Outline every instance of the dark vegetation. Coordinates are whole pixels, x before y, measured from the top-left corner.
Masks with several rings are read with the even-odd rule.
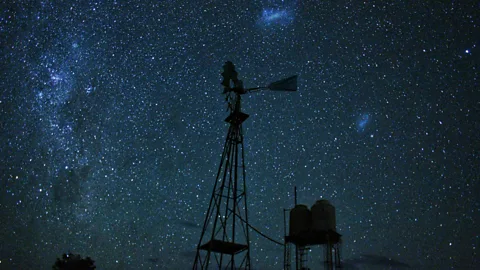
[[[68,254],[64,254],[62,255],[62,259],[58,258],[57,259],[55,263],[52,267],[53,270],[87,270],[96,269],[96,267],[93,260],[89,257],[87,257],[84,259],[78,254],[74,254],[70,253]]]

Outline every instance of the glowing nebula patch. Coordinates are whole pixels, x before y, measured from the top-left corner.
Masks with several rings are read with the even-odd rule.
[[[371,120],[371,118],[370,114],[366,113],[365,113],[361,115],[360,115],[358,119],[356,124],[358,132],[363,132],[366,128]]]
[[[288,12],[284,11],[265,10],[264,9],[263,15],[262,17],[265,22],[272,22],[280,20],[283,18],[287,17],[287,13]]]
[[[293,17],[292,13],[284,9],[264,9],[258,21],[258,24],[262,27],[263,27],[286,26],[293,22]]]

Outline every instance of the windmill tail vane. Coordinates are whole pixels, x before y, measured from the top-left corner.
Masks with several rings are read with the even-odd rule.
[[[274,91],[297,91],[297,81],[298,75],[294,75],[294,76],[289,77],[272,83],[267,86],[268,89]]]
[[[271,83],[267,86],[258,87],[245,89],[242,80],[238,80],[238,73],[236,72],[234,64],[230,61],[228,61],[223,65],[224,71],[220,74],[223,76],[223,80],[221,84],[225,87],[223,93],[234,92],[238,94],[244,94],[249,92],[262,90],[283,91],[297,91],[297,83],[298,75],[291,76],[275,82]]]

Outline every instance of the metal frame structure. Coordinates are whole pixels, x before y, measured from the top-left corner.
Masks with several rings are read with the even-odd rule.
[[[223,79],[224,93],[228,104],[229,116],[224,120],[230,124],[227,135],[211,198],[204,222],[202,232],[198,244],[193,269],[207,269],[211,267],[215,269],[251,269],[250,243],[246,186],[246,176],[242,124],[249,116],[241,111],[241,95],[254,91],[266,89],[277,91],[296,91],[297,76],[293,76],[283,80],[273,83],[266,87],[260,87],[244,89],[242,81],[237,79],[237,73],[232,62],[228,61],[224,66]]]

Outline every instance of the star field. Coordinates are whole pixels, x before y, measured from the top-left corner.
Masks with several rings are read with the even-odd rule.
[[[480,130],[479,57],[480,15],[476,1],[395,1],[174,1],[20,1],[1,4],[0,19],[0,241],[0,269],[50,269],[61,253],[72,252],[93,258],[98,269],[191,269],[227,133],[227,107],[220,83],[223,63],[232,61],[246,87],[262,86],[298,73],[298,92],[261,91],[243,96],[242,110],[251,116],[243,125],[250,224],[269,236],[283,242],[283,209],[293,207],[293,189],[298,188],[298,202],[310,206],[319,198],[328,199],[336,208],[338,232],[343,235],[342,256],[347,269],[474,269],[479,265],[480,231]],[[251,231],[252,268],[257,269],[283,269],[283,248]],[[312,269],[321,267],[321,249],[312,248],[308,264]]]

